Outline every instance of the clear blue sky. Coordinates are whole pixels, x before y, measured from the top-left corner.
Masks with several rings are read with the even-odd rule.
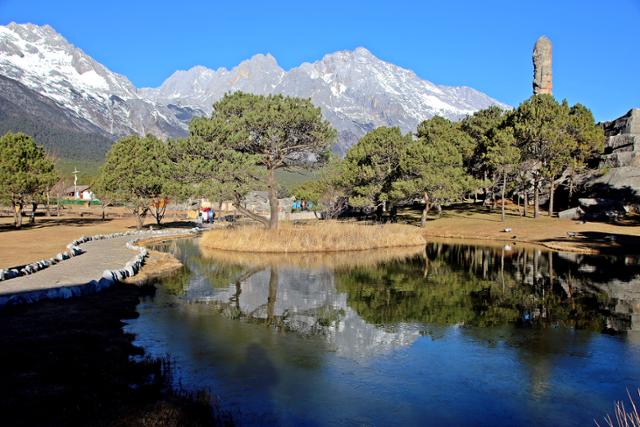
[[[330,52],[364,46],[383,59],[413,70],[420,76],[438,84],[471,86],[514,106],[531,95],[532,74],[531,51],[537,37],[545,33],[554,44],[554,95],[571,103],[580,102],[591,108],[598,120],[613,119],[640,103],[640,0],[560,0],[374,1],[232,1],[204,0],[162,1],[112,0],[106,1],[0,0],[0,23],[5,24],[12,21],[51,25],[74,44],[111,69],[129,77],[136,86],[157,86],[174,71],[198,65],[229,68],[257,53],[272,53],[285,70],[307,61],[315,61]]]

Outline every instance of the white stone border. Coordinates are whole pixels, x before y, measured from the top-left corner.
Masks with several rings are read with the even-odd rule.
[[[1,281],[34,273],[62,261],[86,252],[80,249],[79,245],[88,241],[110,239],[129,235],[138,237],[126,242],[126,247],[139,253],[128,261],[122,269],[104,271],[100,279],[83,284],[10,294],[0,296],[0,307],[7,305],[27,304],[46,299],[65,299],[77,296],[90,294],[99,292],[126,278],[134,276],[141,268],[148,253],[146,247],[136,246],[137,242],[146,238],[196,235],[203,230],[198,227],[187,230],[178,230],[166,231],[162,230],[144,231],[130,231],[104,235],[84,236],[67,245],[68,251],[57,254],[55,257],[30,264],[18,270],[17,268],[0,270],[0,287]]]

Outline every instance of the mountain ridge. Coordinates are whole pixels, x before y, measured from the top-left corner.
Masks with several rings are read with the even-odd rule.
[[[270,53],[254,55],[230,69],[220,67],[214,70],[198,64],[187,70],[176,70],[157,88],[137,88],[125,76],[113,72],[70,43],[50,26],[11,23],[0,27],[0,75],[13,79],[39,94],[51,99],[61,107],[96,126],[115,138],[132,133],[142,134],[151,133],[164,138],[186,136],[188,122],[193,116],[211,113],[212,104],[228,92],[241,91],[259,94],[280,94],[309,98],[322,110],[324,116],[338,130],[339,140],[334,151],[342,154],[366,132],[378,126],[398,126],[405,132],[413,132],[420,121],[439,114],[454,121],[490,105],[508,106],[471,87],[438,85],[419,77],[413,71],[382,60],[364,47],[327,53],[319,61],[303,63],[286,71]]]

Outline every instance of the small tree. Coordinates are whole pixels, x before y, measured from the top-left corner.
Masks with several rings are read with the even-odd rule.
[[[588,160],[603,152],[605,139],[603,128],[596,124],[592,113],[587,107],[580,104],[576,104],[570,108],[569,115],[569,120],[567,124],[569,134],[576,142],[575,149],[571,154],[571,160],[569,166],[569,199],[572,198],[574,187],[575,176],[584,169]]]
[[[496,106],[492,106],[478,111],[459,122],[458,127],[463,132],[468,135],[471,140],[473,149],[470,156],[463,156],[464,165],[468,172],[481,183],[484,195],[483,204],[488,203],[488,187],[491,183],[489,178],[496,171],[486,161],[486,156],[488,148],[491,144],[491,133],[503,124],[506,114],[505,110]]]
[[[128,206],[136,216],[137,228],[141,229],[144,224],[144,218],[154,204],[167,196],[171,176],[167,152],[165,144],[154,136],[149,135],[145,137],[131,136],[120,139],[111,148],[95,182],[94,187],[97,193],[108,200],[119,201]],[[164,211],[160,209],[154,211],[156,222],[160,224]]]
[[[279,207],[277,195],[278,185],[275,172],[280,169],[292,169],[318,166],[325,158],[336,133],[329,123],[323,119],[319,108],[314,107],[310,100],[276,95],[264,96],[237,92],[225,96],[214,104],[211,118],[195,118],[190,125],[191,136],[208,145],[204,150],[218,156],[217,163],[231,174],[225,182],[232,186],[235,178],[245,184],[247,171],[256,168],[264,172],[265,182],[269,195],[270,213],[270,220],[254,215],[249,215],[272,229],[278,228]],[[247,214],[240,206],[239,194],[236,194],[235,202],[236,208]]]
[[[334,218],[345,208],[346,202],[346,189],[343,184],[343,174],[344,162],[335,156],[331,156],[330,160],[320,171],[318,178],[304,183],[297,187],[292,193],[299,199],[304,199],[313,203],[313,212],[322,212],[325,218]]]
[[[350,190],[349,202],[352,206],[361,207],[381,207],[386,208],[386,204],[391,200],[391,193],[393,184],[400,176],[400,157],[412,139],[411,134],[403,135],[398,127],[391,128],[385,127],[379,127],[365,135],[353,146],[346,152],[344,167],[344,184]]]
[[[484,156],[487,165],[498,173],[501,177],[501,218],[504,223],[505,220],[505,194],[508,175],[512,173],[520,161],[520,151],[516,145],[516,141],[513,132],[512,128],[508,127],[503,129],[494,129],[490,134],[488,141],[486,153]]]
[[[420,127],[419,138],[410,142],[403,151],[399,164],[400,178],[393,183],[393,197],[408,199],[421,198],[424,204],[420,225],[425,226],[428,213],[432,205],[440,206],[444,203],[459,199],[475,184],[473,180],[466,172],[463,166],[463,156],[459,148],[459,141],[460,133],[448,120],[440,118],[434,118],[424,122]]]
[[[548,179],[550,185],[550,200],[553,200],[554,186],[554,181],[557,176],[569,163],[572,152],[575,148],[575,140],[570,137],[566,129],[568,121],[568,107],[565,103],[559,104],[551,95],[542,94],[533,96],[521,104],[515,112],[512,117],[516,137],[519,142],[524,158],[535,161],[536,165],[532,171],[533,179],[534,203],[534,218],[539,217],[539,197],[541,185]],[[553,209],[552,201],[549,208]]]
[[[0,138],[0,198],[11,203],[13,210],[15,227],[20,228],[22,224],[22,212],[25,201],[37,201],[46,189],[53,185],[57,178],[53,161],[48,158],[43,148],[35,143],[31,137],[22,133],[8,133]]]

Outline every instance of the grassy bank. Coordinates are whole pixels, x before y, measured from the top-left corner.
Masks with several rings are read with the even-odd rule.
[[[370,225],[359,223],[351,223],[332,221],[323,221],[305,225],[282,224],[278,230],[269,230],[256,226],[250,226],[235,228],[223,228],[210,231],[204,234],[201,240],[202,248],[247,252],[280,253],[359,251],[380,248],[404,247],[424,245],[426,242],[419,229],[413,226],[398,224]]]

